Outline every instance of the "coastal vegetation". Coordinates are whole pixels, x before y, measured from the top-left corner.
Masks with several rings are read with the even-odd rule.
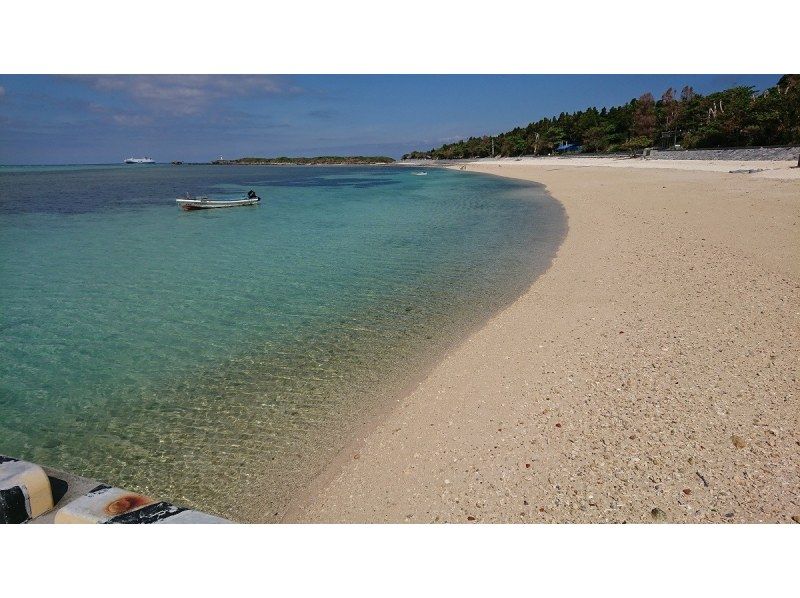
[[[775,86],[760,92],[749,86],[738,86],[704,96],[685,85],[680,92],[670,87],[657,99],[649,92],[621,106],[597,108],[593,107],[572,113],[563,112],[557,117],[543,119],[495,136],[473,137],[426,151],[414,151],[404,155],[402,159],[453,159],[498,156],[547,155],[562,148],[586,153],[635,152],[650,147],[670,148],[678,145],[683,148],[735,147],[800,143],[800,75],[783,75]]]
[[[212,164],[235,165],[355,165],[378,164],[387,164],[395,161],[393,158],[385,156],[319,156],[315,157],[277,157],[273,158],[253,157],[246,157],[229,160],[222,159],[213,161]]]

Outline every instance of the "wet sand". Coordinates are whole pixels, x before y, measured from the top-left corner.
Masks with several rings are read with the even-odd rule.
[[[461,164],[458,168],[541,182],[566,207],[570,230],[550,269],[521,297],[452,352],[392,412],[345,453],[289,511],[286,522],[789,522],[800,519],[800,404],[797,377],[800,347],[800,181],[785,164],[769,174],[729,174],[725,165],[703,170],[700,165],[637,168],[548,160],[523,162],[502,161]]]

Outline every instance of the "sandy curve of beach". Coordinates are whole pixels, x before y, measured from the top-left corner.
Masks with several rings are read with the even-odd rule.
[[[551,160],[535,162],[480,162],[458,168],[540,182],[566,207],[570,229],[550,269],[521,297],[451,353],[377,426],[355,444],[312,491],[289,510],[286,522],[800,522],[800,405],[797,376],[800,355],[800,182],[793,171],[730,175],[724,165],[703,171],[698,165],[637,168]]]

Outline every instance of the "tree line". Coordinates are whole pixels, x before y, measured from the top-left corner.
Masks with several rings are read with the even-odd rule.
[[[426,151],[413,151],[404,155],[402,159],[452,159],[490,157],[494,148],[494,156],[549,155],[561,144],[575,144],[584,153],[624,152],[633,153],[649,147],[711,148],[793,144],[800,143],[800,75],[785,75],[774,86],[758,93],[753,86],[738,86],[703,96],[687,85],[679,92],[672,88],[667,89],[658,100],[648,92],[622,106],[598,109],[594,107],[572,113],[562,112],[558,117],[546,118],[495,136],[473,137]]]

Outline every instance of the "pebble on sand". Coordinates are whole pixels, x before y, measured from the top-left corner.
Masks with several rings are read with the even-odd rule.
[[[739,449],[745,448],[746,446],[744,439],[739,436],[734,434],[734,435],[730,436],[734,446]]]
[[[653,508],[651,511],[651,515],[654,520],[657,521],[665,521],[666,519],[666,513],[662,510],[659,508]]]

